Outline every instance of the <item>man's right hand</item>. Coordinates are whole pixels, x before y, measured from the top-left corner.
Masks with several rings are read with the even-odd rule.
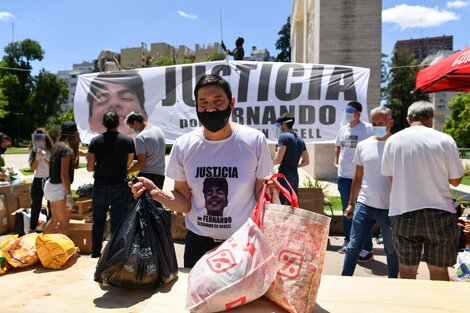
[[[146,189],[149,193],[154,190],[160,190],[152,181],[144,177],[135,177],[137,180],[137,182],[130,181],[128,184],[132,191],[134,198],[137,199],[142,195]]]
[[[345,210],[343,214],[346,218],[351,219],[353,217],[354,207],[352,205],[348,205],[348,206]]]

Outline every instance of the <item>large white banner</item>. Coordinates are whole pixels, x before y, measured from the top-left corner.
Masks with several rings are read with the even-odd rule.
[[[128,71],[79,75],[74,102],[75,119],[80,131],[82,142],[88,143],[96,134],[103,131],[101,120],[105,111],[114,110],[123,118],[131,111],[139,111],[148,117],[149,122],[162,128],[169,144],[179,136],[199,126],[196,113],[193,93],[195,84],[202,75],[208,73],[219,74],[230,83],[233,95],[236,99],[235,108],[232,114],[232,121],[261,130],[271,142],[277,142],[274,129],[274,122],[282,113],[289,112],[295,116],[294,128],[306,143],[323,142],[332,142],[343,121],[343,109],[349,101],[359,101],[363,106],[363,113],[367,111],[367,89],[370,70],[365,68],[336,65],[271,62],[226,61],[212,62],[140,69]],[[127,134],[133,134],[122,121],[119,130]],[[367,120],[367,114],[364,113],[362,120]]]

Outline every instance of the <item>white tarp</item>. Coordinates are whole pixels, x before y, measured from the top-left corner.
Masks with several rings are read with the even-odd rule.
[[[145,109],[150,123],[161,127],[165,134],[167,142],[171,143],[179,136],[190,131],[198,126],[193,93],[196,82],[204,73],[217,73],[229,81],[233,95],[236,99],[235,108],[232,114],[232,120],[263,131],[269,140],[275,142],[274,122],[282,113],[289,112],[294,114],[296,120],[294,127],[306,143],[321,142],[332,142],[343,121],[343,111],[346,104],[351,101],[359,101],[363,106],[363,112],[367,112],[367,89],[370,70],[365,68],[336,65],[269,62],[228,61],[212,62],[149,68],[134,70],[142,77],[145,97]],[[90,91],[90,85],[99,73],[79,75],[75,96],[74,107],[75,120],[78,125],[82,141],[87,143],[97,134],[92,132],[89,124],[91,111],[87,98]],[[363,114],[362,120],[367,120],[367,114]],[[113,107],[113,103],[109,103],[109,108]]]

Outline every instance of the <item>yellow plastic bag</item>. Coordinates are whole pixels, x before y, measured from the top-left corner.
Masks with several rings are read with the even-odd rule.
[[[39,235],[36,240],[36,246],[39,259],[45,268],[54,269],[58,269],[62,267],[67,261],[70,257],[77,253],[77,249],[74,244],[72,240],[65,235],[61,234],[47,234],[45,235]]]
[[[9,235],[4,241],[0,243],[0,274],[4,274],[11,266],[7,261],[2,250],[5,247],[11,242],[15,241],[18,237],[18,235]]]
[[[15,240],[11,240],[2,250],[6,259],[11,266],[16,267],[27,267],[35,264],[38,260],[37,252],[35,243],[38,235],[37,233],[32,233],[23,236]]]

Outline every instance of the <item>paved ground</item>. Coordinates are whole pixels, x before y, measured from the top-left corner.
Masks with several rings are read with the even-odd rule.
[[[367,263],[360,264],[356,267],[355,276],[376,277],[386,277],[387,275],[385,254],[383,249],[383,245],[377,245],[374,239],[374,260]],[[344,255],[337,252],[343,243],[345,237],[337,236],[330,236],[325,261],[324,274],[333,275],[340,275],[344,258]],[[93,182],[92,175],[83,168],[76,171],[75,179],[71,189],[76,189],[83,184]],[[23,168],[28,167],[28,155],[5,155],[5,160],[7,165],[15,165],[19,168]],[[429,275],[425,264],[421,263],[419,268],[418,275],[418,279],[428,279]],[[460,185],[456,190],[470,200],[470,186]],[[184,249],[184,244],[177,242],[176,247],[180,267],[183,264],[182,257]],[[334,182],[322,182],[328,184],[328,193],[331,195],[338,195],[337,187]],[[171,189],[173,184],[172,180],[166,179],[164,189]],[[83,158],[80,162],[86,162]],[[0,236],[0,240],[4,237],[5,236]],[[87,258],[90,256],[82,256]],[[304,177],[304,175],[299,176]]]

